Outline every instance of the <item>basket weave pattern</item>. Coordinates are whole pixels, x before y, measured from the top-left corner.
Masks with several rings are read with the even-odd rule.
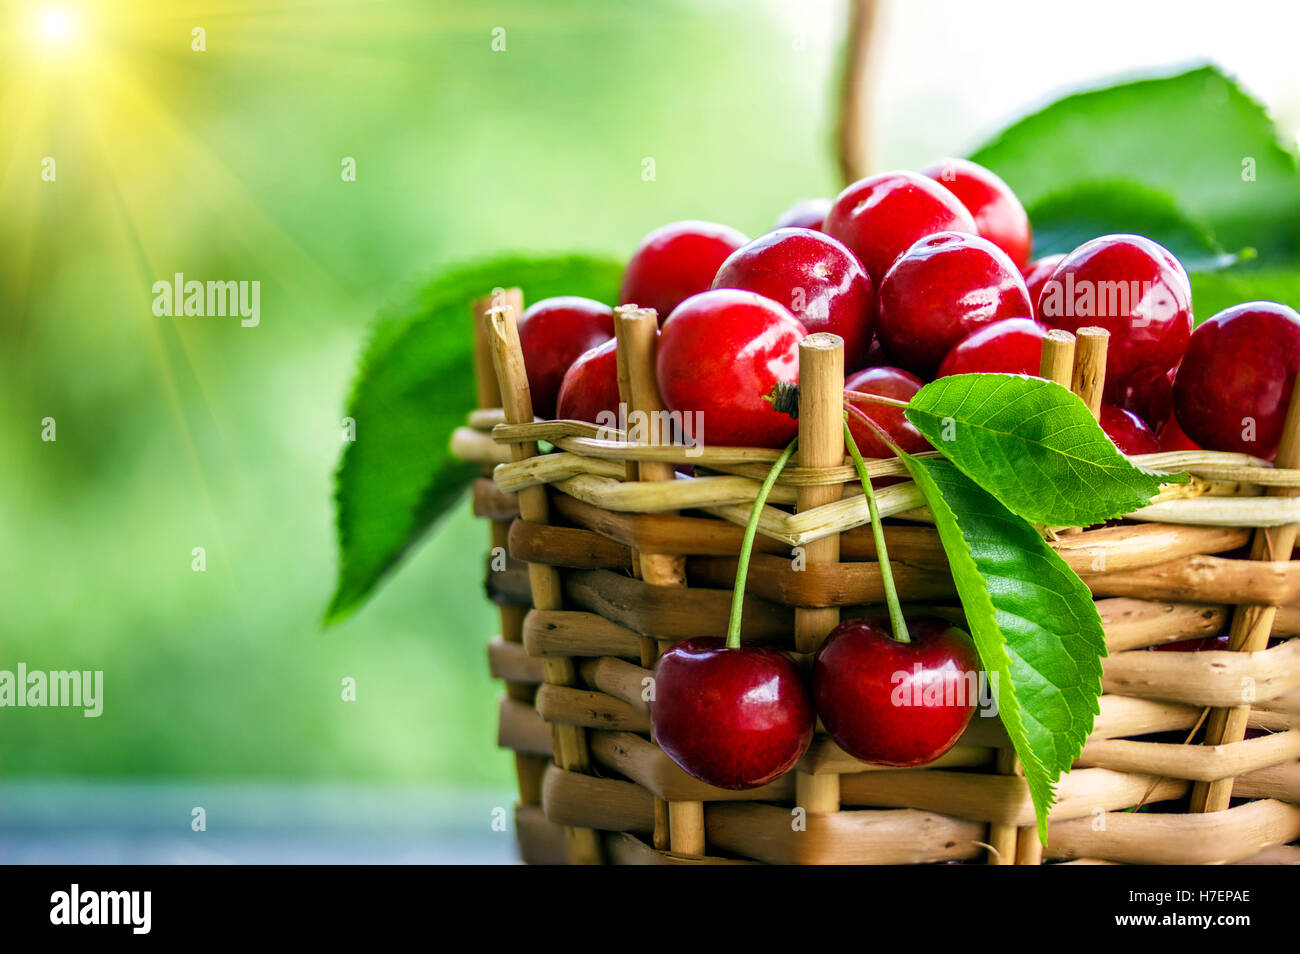
[[[456,453],[485,467],[473,493],[474,513],[492,522],[494,559],[487,590],[502,612],[502,634],[489,644],[490,671],[507,684],[500,706],[499,744],[515,752],[520,794],[516,830],[525,861],[636,863],[917,863],[950,861],[1159,863],[1298,862],[1300,830],[1300,639],[1300,562],[1267,549],[1268,526],[1293,541],[1300,473],[1237,455],[1202,452],[1151,456],[1146,466],[1194,474],[1190,487],[1170,488],[1150,507],[1117,526],[1053,533],[1052,546],[1091,588],[1108,642],[1100,714],[1074,769],[1061,779],[1045,848],[1039,848],[1032,804],[999,719],[976,717],[954,749],[923,769],[882,769],[852,759],[820,731],[796,770],[763,788],[739,792],[716,789],[685,774],[652,742],[646,689],[655,654],[678,640],[725,633],[744,519],[774,452],[745,448],[688,449],[632,443],[579,422],[531,422],[513,336],[517,299],[476,304],[481,410],[452,439]],[[883,590],[864,498],[841,454],[838,466],[786,468],[768,504],[751,564],[742,637],[806,654],[840,618],[882,614]],[[900,482],[879,493],[895,575],[907,611],[960,612],[942,548],[913,484]],[[1258,627],[1263,606],[1272,644],[1253,652],[1152,653],[1155,645]],[[1245,719],[1252,737],[1217,745],[1198,744],[1221,719]],[[703,477],[671,480],[673,464],[692,464]],[[872,475],[904,473],[896,460],[872,463]],[[1228,804],[1222,811],[1193,810],[1207,799]],[[505,337],[491,343],[493,313]],[[538,455],[539,439],[556,449]]]

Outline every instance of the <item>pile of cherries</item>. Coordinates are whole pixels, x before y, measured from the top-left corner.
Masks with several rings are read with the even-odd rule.
[[[1068,253],[1031,260],[1032,230],[1022,204],[998,175],[967,160],[945,159],[917,173],[902,171],[873,175],[854,183],[833,200],[804,200],[780,217],[774,230],[753,240],[727,226],[693,220],[668,224],[646,235],[627,265],[619,300],[655,309],[662,319],[655,366],[659,389],[669,411],[701,414],[703,441],[712,446],[783,447],[796,435],[797,423],[767,398],[778,383],[798,383],[798,343],[811,332],[832,332],[844,339],[850,432],[866,458],[930,449],[899,407],[873,402],[861,394],[906,401],[935,377],[968,372],[1038,373],[1043,336],[1052,328],[1104,327],[1110,335],[1100,424],[1123,453],[1204,448],[1274,458],[1300,361],[1300,314],[1283,304],[1253,301],[1231,307],[1193,329],[1192,292],[1186,270],[1166,248],[1138,234],[1097,236]],[[815,712],[838,743],[858,759],[892,765],[920,765],[947,750],[964,729],[974,705],[900,708],[890,701],[901,671],[932,682],[979,667],[969,636],[939,620],[909,620],[913,640],[901,643],[885,621],[847,620],[830,635],[813,661],[810,694],[798,665],[784,653],[759,648],[727,649],[720,640],[692,640],[672,648],[658,663],[654,723],[658,742],[686,771],[723,788],[762,785],[789,770],[810,744]],[[594,300],[570,297],[537,301],[522,317],[519,332],[537,414],[602,423],[618,419],[619,402],[612,309]]]

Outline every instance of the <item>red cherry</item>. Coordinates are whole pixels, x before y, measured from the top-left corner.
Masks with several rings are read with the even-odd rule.
[[[921,238],[945,230],[955,230],[974,234],[977,230],[973,217],[955,196],[930,178],[909,172],[892,172],[869,176],[850,185],[835,200],[823,226],[826,232],[843,243],[859,258],[877,288],[895,259]]]
[[[1045,329],[1035,321],[1027,318],[1006,318],[979,328],[953,346],[940,366],[937,375],[941,377],[954,374],[992,372],[1038,375],[1041,367],[1041,355]]]
[[[910,400],[924,385],[923,381],[905,370],[885,366],[866,368],[852,375],[845,381],[845,389],[903,401]],[[915,454],[933,449],[929,443],[906,418],[901,408],[846,396],[846,400],[860,410],[890,436],[891,440],[907,453]],[[869,427],[854,415],[849,414],[848,421],[854,440],[863,456],[869,458],[892,458],[895,454]],[[876,486],[883,485],[885,478],[873,481]]]
[[[1032,315],[1024,280],[1007,255],[985,238],[958,232],[942,232],[920,239],[895,261],[878,288],[877,331],[887,351],[899,365],[924,375],[932,374],[952,347],[975,330],[1000,319]]]
[[[1194,333],[1174,383],[1174,408],[1179,422],[1188,437],[1206,449],[1247,453],[1270,460],[1276,455],[1300,360],[1300,315],[1290,307],[1272,302],[1248,302],[1228,308],[1201,324]]]
[[[854,255],[836,240],[820,232],[798,228],[786,228],[767,233],[732,253],[722,265],[713,283],[714,288],[735,288],[755,292],[786,306],[811,333],[826,332],[837,334],[844,340],[845,365],[851,370],[863,366],[873,335],[875,300],[872,282]]]
[[[814,657],[812,683],[816,710],[830,736],[850,755],[868,763],[906,767],[929,763],[950,749],[964,732],[978,704],[979,659],[970,636],[942,619],[920,618],[907,620],[911,643],[900,643],[891,637],[886,619],[856,619],[843,622],[832,631]]]
[[[748,237],[733,228],[709,222],[688,220],[665,225],[649,233],[642,241],[630,259],[623,278],[619,301],[656,309],[661,324],[676,306],[692,295],[708,290],[719,267],[731,253],[749,241]]]
[[[654,697],[650,710],[656,742],[671,759],[691,776],[722,789],[741,790],[765,785],[788,772],[806,752],[813,736],[815,715],[801,672],[788,654],[773,649],[756,647],[727,648],[723,639],[699,638],[679,643],[664,653],[654,667]]]
[[[780,447],[790,442],[797,430],[797,422],[774,409],[765,398],[776,383],[798,381],[798,345],[808,331],[784,306],[752,292],[720,288],[690,297],[671,313],[663,325],[656,363],[657,378],[663,400],[670,411],[702,415],[693,436],[712,445]]]
[[[540,300],[526,309],[517,326],[535,414],[543,418],[554,417],[557,395],[564,376],[570,365],[584,352],[612,338],[614,333],[612,309],[602,303],[586,298],[567,296]]]
[[[1228,651],[1230,639],[1227,634],[1214,636],[1196,637],[1162,644],[1152,647],[1155,651],[1164,652],[1179,652]]]
[[[1159,451],[1159,443],[1154,433],[1137,415],[1130,411],[1111,404],[1103,404],[1100,413],[1100,425],[1122,453],[1133,455],[1155,453]]]
[[[617,341],[612,339],[585,352],[574,361],[565,374],[558,393],[556,417],[561,419],[586,421],[603,426],[617,426],[620,398],[617,375]],[[601,420],[601,414],[609,415]]]
[[[1133,412],[1158,435],[1172,412],[1172,398],[1173,372],[1153,369],[1144,369],[1135,373],[1113,398],[1115,404]]]
[[[1191,288],[1185,269],[1169,251],[1149,239],[1134,235],[1108,235],[1089,241],[1064,257],[1043,288],[1036,313],[1042,323],[1074,332],[1081,327],[1100,326],[1110,331],[1105,398],[1112,401],[1139,370],[1167,371],[1181,360],[1192,329]]]
[[[1186,436],[1178,422],[1176,416],[1171,413],[1159,434],[1159,450],[1167,452],[1189,450],[1202,450],[1202,448]]]
[[[973,216],[979,234],[1001,248],[1019,268],[1025,267],[1029,261],[1032,248],[1032,229],[1025,209],[1010,187],[991,170],[965,159],[946,158],[926,167],[921,173],[938,182],[956,196]]]
[[[1036,309],[1044,285],[1049,279],[1057,266],[1065,257],[1065,253],[1061,253],[1043,257],[1031,262],[1021,270],[1025,280],[1030,301],[1035,310],[1035,317],[1038,318]]]
[[[779,216],[774,225],[778,229],[791,227],[806,228],[821,231],[832,204],[829,198],[802,199]]]

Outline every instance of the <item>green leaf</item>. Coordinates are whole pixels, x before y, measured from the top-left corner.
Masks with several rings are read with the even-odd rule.
[[[1216,272],[1191,274],[1196,321],[1198,325],[1228,307],[1242,302],[1264,300],[1279,302],[1300,309],[1300,268],[1234,268]]]
[[[995,695],[1003,724],[1020,759],[1035,809],[1040,839],[1046,843],[1048,811],[1055,800],[1054,784],[1079,755],[1098,713],[1101,688],[1101,657],[1107,655],[1102,625],[1088,588],[1030,525],[1006,509],[947,460],[902,456],[925,496],[945,550],[973,639],[985,670],[996,679]]]
[[[522,286],[526,302],[556,295],[577,295],[614,302],[623,266],[617,263],[578,255],[535,259],[513,256],[448,270],[416,292],[406,304],[383,315],[371,336],[348,405],[347,415],[356,422],[356,440],[345,445],[336,477],[336,499],[340,560],[337,587],[324,618],[327,625],[346,617],[366,599],[380,579],[463,493],[477,469],[453,457],[447,448],[450,435],[476,403],[470,302],[497,287]]]
[[[1089,182],[1127,179],[1165,193],[1193,220],[1205,223],[1226,249],[1256,248],[1263,262],[1292,261],[1300,251],[1300,173],[1293,147],[1285,143],[1266,110],[1232,80],[1210,65],[1171,76],[1140,80],[1068,96],[1010,126],[970,157],[1001,174],[1029,209],[1055,192]]]
[[[1167,194],[1124,179],[1105,182],[1090,182],[1050,194],[1039,200],[1029,211],[1034,231],[1034,257],[1068,252],[1096,236],[1115,233],[1134,233],[1150,238],[1172,251],[1189,272],[1224,268],[1237,260],[1237,256],[1225,253],[1206,226],[1186,215]]]
[[[923,387],[911,400],[905,414],[908,420],[958,468],[1014,513],[1036,524],[1089,526],[1133,511],[1148,504],[1162,482],[1185,482],[1186,477],[1160,475],[1132,464],[1112,443],[1077,396],[1054,382],[1039,378],[1007,374],[963,374],[943,377]]]

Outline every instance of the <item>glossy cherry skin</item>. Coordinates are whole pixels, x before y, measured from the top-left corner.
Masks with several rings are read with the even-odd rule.
[[[1135,373],[1123,387],[1113,397],[1113,403],[1134,413],[1158,435],[1171,414],[1174,372],[1145,369]]]
[[[1179,362],[1188,343],[1192,327],[1191,288],[1185,269],[1169,251],[1145,237],[1119,234],[1092,239],[1068,254],[1059,264],[1043,288],[1036,310],[1037,319],[1047,325],[1075,332],[1081,327],[1100,326],[1110,331],[1107,357],[1106,398],[1113,401],[1136,373],[1144,370],[1167,371]]]
[[[554,417],[558,392],[564,376],[571,364],[586,351],[611,339],[614,333],[612,308],[594,300],[573,296],[564,296],[540,300],[526,309],[517,326],[535,414],[543,418]]]
[[[1156,435],[1146,423],[1133,412],[1114,405],[1103,403],[1100,414],[1100,425],[1122,453],[1129,455],[1156,453],[1160,448]]]
[[[943,232],[920,239],[897,259],[878,288],[877,332],[887,351],[899,365],[924,376],[932,376],[951,348],[977,329],[1001,319],[1032,315],[1023,277],[1007,255],[985,238],[960,232]]]
[[[952,347],[938,369],[937,377],[966,373],[1011,373],[1035,376],[1040,373],[1042,345],[1046,329],[1029,318],[1006,318],[979,328]]]
[[[854,619],[840,623],[829,635],[814,657],[812,683],[815,708],[831,738],[851,756],[868,763],[904,767],[930,763],[950,749],[964,732],[976,708],[980,663],[971,636],[944,620],[923,617],[907,620],[911,642],[905,644],[892,639],[887,619]]]
[[[1190,439],[1208,450],[1240,452],[1271,460],[1276,454],[1300,362],[1300,317],[1295,310],[1274,302],[1248,302],[1228,308],[1204,322],[1194,332],[1174,384],[1174,408],[1179,424]]]
[[[837,334],[844,340],[845,367],[851,370],[863,367],[874,332],[875,297],[872,282],[854,255],[843,244],[820,232],[801,228],[783,228],[759,237],[731,254],[719,270],[712,287],[750,290],[785,305],[803,324],[809,333],[826,332]]]
[[[749,241],[747,236],[735,229],[715,223],[688,220],[668,224],[652,231],[644,238],[630,259],[622,281],[619,301],[656,309],[661,325],[674,308],[687,298],[711,288],[717,270],[731,253]]]
[[[822,231],[825,219],[830,210],[832,202],[829,198],[815,198],[800,200],[780,215],[773,226],[777,229],[793,227],[810,229]]]
[[[617,376],[617,341],[612,339],[585,352],[574,361],[565,374],[558,393],[556,415],[560,419],[585,421],[608,427],[617,427],[620,398]]]
[[[1152,647],[1154,651],[1165,652],[1180,652],[1229,651],[1230,637],[1226,634],[1221,635],[1190,638],[1162,644]]]
[[[886,366],[865,368],[846,379],[845,390],[866,393],[908,402],[925,384],[917,377],[902,369]],[[906,418],[902,409],[846,395],[846,400],[861,411],[890,436],[891,440],[904,451],[911,454],[932,450],[931,445]],[[855,442],[864,458],[892,458],[894,453],[873,430],[851,413],[847,419]],[[873,481],[876,486],[885,485],[886,477]]]
[[[1200,450],[1204,449],[1188,438],[1177,421],[1176,415],[1171,413],[1164,426],[1159,433],[1159,447],[1160,451],[1168,452],[1184,450]]]
[[[787,653],[759,647],[726,648],[724,639],[696,638],[675,645],[661,656],[654,668],[654,698],[650,705],[655,741],[674,762],[693,777],[722,789],[741,790],[763,786],[788,772],[806,752],[812,739],[816,719],[802,672]]]
[[[657,380],[663,400],[670,411],[701,415],[694,436],[711,446],[784,447],[797,433],[797,422],[764,400],[777,382],[798,382],[798,344],[807,334],[806,328],[783,305],[752,292],[720,288],[691,297],[674,310],[663,325],[656,361]]]
[[[1001,248],[1020,269],[1028,264],[1032,250],[1032,230],[1029,218],[1022,204],[1008,185],[992,171],[966,159],[945,158],[921,170],[922,174],[934,179],[955,195],[973,216],[979,234]]]
[[[869,176],[850,185],[835,200],[823,226],[826,232],[846,245],[860,260],[877,288],[895,259],[921,238],[947,229],[975,234],[977,230],[973,217],[954,195],[930,178],[913,173],[899,171]]]
[[[1043,287],[1050,278],[1057,266],[1065,257],[1065,253],[1061,253],[1042,257],[1031,262],[1022,269],[1022,275],[1025,281],[1031,304],[1035,310],[1034,317],[1038,318],[1036,310]]]

